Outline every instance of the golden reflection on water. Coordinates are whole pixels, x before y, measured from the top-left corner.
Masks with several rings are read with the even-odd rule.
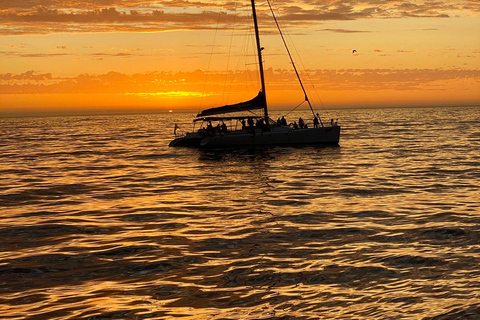
[[[346,125],[339,148],[278,148],[224,152],[166,148],[170,137],[169,125],[178,120],[183,125],[191,120],[187,115],[179,120],[177,115],[70,117],[3,121],[2,130],[17,132],[0,145],[1,175],[7,186],[0,189],[3,210],[0,219],[0,277],[2,300],[1,312],[14,318],[97,319],[103,318],[146,319],[274,319],[286,316],[307,319],[421,319],[437,315],[479,311],[480,296],[476,289],[479,281],[478,226],[480,221],[478,200],[478,127],[474,121],[466,122],[460,148],[445,123],[445,110],[426,113],[422,109],[402,110],[386,113],[378,110],[351,111],[343,113]],[[412,123],[416,126],[416,140],[409,134]],[[457,115],[469,119],[462,110]],[[419,126],[420,118],[427,125]]]

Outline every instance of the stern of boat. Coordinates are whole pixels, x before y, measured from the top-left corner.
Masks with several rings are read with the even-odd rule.
[[[169,147],[199,147],[201,142],[204,137],[196,133],[192,133],[188,134],[184,135],[186,136],[176,138],[169,143]]]

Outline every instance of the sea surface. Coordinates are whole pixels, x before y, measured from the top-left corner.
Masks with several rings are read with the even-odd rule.
[[[183,129],[190,128],[192,114],[169,113],[150,115],[127,115],[0,118],[0,319],[453,319],[480,319],[480,107],[439,108],[329,110],[324,119],[337,118],[342,128],[340,147],[279,147],[251,150],[205,151],[185,148],[168,148],[175,122]],[[288,114],[288,120],[296,119],[300,114]],[[275,118],[282,112],[271,112]]]

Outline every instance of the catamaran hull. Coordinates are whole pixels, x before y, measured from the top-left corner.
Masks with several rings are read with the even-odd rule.
[[[185,147],[212,148],[225,148],[240,147],[263,146],[296,145],[314,145],[318,144],[329,145],[338,145],[340,136],[340,126],[303,129],[293,129],[286,127],[275,127],[268,131],[263,131],[259,129],[235,131],[225,134],[203,137],[196,133],[187,134],[185,137],[175,139],[170,143],[170,147],[184,146]]]
[[[200,147],[200,145],[201,141],[206,137],[202,136],[201,136],[197,133],[190,133],[186,135],[186,136],[174,139],[169,143],[169,147]]]

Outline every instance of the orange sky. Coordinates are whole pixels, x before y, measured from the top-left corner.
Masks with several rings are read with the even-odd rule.
[[[253,98],[260,88],[256,67],[248,1],[228,2],[215,1],[75,0],[68,1],[52,0],[40,1],[20,0],[0,1],[0,115],[37,111],[101,110],[114,109],[132,110],[189,108],[195,110]],[[480,104],[480,4],[476,1],[388,1],[368,0],[352,1],[326,0],[276,1],[274,5],[314,104],[329,107],[420,105],[464,105]],[[303,96],[296,84],[294,73],[268,14],[266,1],[259,0],[257,4],[260,22],[267,83],[267,99],[272,107],[294,107],[303,101]]]

